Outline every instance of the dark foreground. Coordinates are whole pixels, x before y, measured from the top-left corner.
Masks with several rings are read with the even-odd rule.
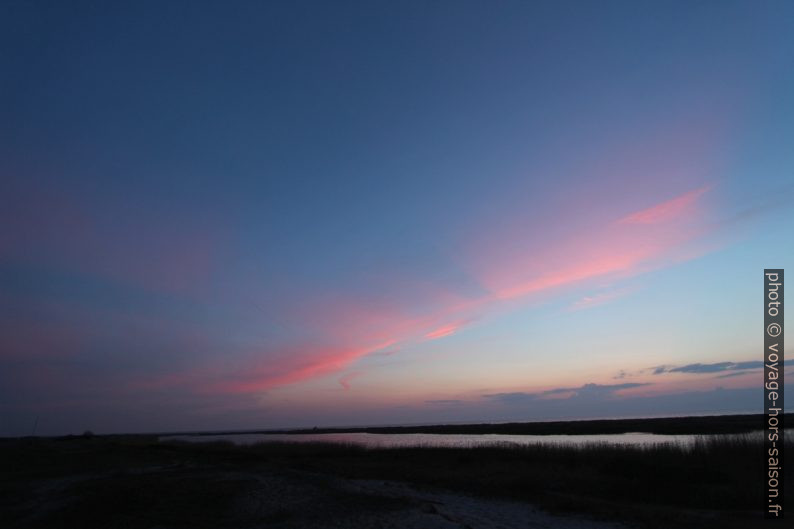
[[[445,528],[548,527],[573,529],[710,527],[729,528],[767,527],[759,507],[764,503],[763,446],[747,438],[698,443],[691,452],[671,447],[637,448],[598,446],[580,448],[528,447],[366,449],[352,446],[283,443],[238,447],[222,443],[202,444],[162,443],[147,435],[0,440],[0,518],[5,528],[304,528]],[[790,493],[786,505],[794,505]]]

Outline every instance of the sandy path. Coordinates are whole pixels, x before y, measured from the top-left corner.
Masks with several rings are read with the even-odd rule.
[[[347,529],[628,529],[625,525],[590,520],[580,517],[551,515],[523,502],[481,498],[443,490],[415,487],[408,483],[374,480],[353,480],[330,475],[283,469],[263,468],[244,470],[197,465],[139,467],[120,471],[31,480],[27,482],[27,492],[11,505],[10,524],[0,524],[15,529],[42,529],[84,527],[157,529]]]
[[[238,507],[243,518],[266,518],[268,528],[435,529],[627,529],[627,525],[590,520],[580,517],[551,515],[525,503],[481,498],[445,491],[417,489],[406,483],[366,480],[351,480],[313,474],[292,472],[284,474],[255,474],[259,486],[253,488]]]

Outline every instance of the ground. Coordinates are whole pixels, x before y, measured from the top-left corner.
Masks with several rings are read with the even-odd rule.
[[[224,444],[165,443],[148,436],[91,437],[0,440],[0,518],[3,529],[181,529],[314,528],[384,529],[501,528],[610,529],[751,528],[765,524],[756,502],[755,472],[762,467],[752,444],[721,443],[691,454],[670,450],[642,451],[601,447],[584,450],[528,448],[367,450],[360,447],[287,443],[240,447]]]

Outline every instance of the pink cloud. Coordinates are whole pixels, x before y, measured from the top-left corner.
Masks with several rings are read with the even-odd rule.
[[[575,311],[582,310],[602,305],[614,300],[622,297],[634,292],[634,289],[626,288],[603,292],[600,292],[596,294],[585,296],[573,303],[570,307],[570,311]]]
[[[713,126],[701,117],[683,131],[676,123],[648,142],[643,138],[614,137],[614,145],[579,166],[575,162],[564,170],[589,176],[570,180],[583,183],[583,190],[567,185],[557,186],[561,195],[550,205],[534,200],[532,209],[520,203],[521,215],[507,217],[503,200],[493,201],[497,217],[479,221],[480,236],[469,237],[474,247],[455,264],[468,272],[478,294],[465,295],[389,270],[379,270],[378,279],[389,295],[361,300],[348,295],[317,297],[284,317],[315,340],[312,345],[262,350],[236,365],[238,349],[218,343],[213,355],[205,354],[211,339],[186,331],[173,341],[175,350],[198,351],[195,367],[164,374],[148,375],[129,381],[128,388],[143,390],[178,388],[200,392],[252,393],[343,372],[368,355],[392,355],[398,346],[446,337],[460,332],[468,321],[563,289],[623,279],[703,253],[700,241],[710,228],[706,222],[710,186],[698,186],[714,165],[703,155],[714,141]],[[187,293],[206,285],[223,253],[224,227],[217,219],[181,220],[178,210],[158,213],[120,212],[60,193],[34,190],[21,199],[10,193],[0,199],[0,221],[11,228],[0,233],[0,258],[43,263],[152,290]],[[86,338],[56,324],[48,332],[34,328],[9,331],[6,350],[17,356],[40,350],[78,351]],[[122,324],[124,336],[144,335],[167,338],[175,331],[142,320]],[[587,296],[574,304],[574,310],[596,306],[624,294],[616,292]],[[345,390],[360,371],[352,371],[337,380]],[[641,196],[642,210],[634,208]]]
[[[669,260],[675,260],[685,252],[692,252],[687,246],[707,233],[706,211],[701,199],[708,188],[698,188],[649,208],[629,214],[613,222],[592,226],[584,233],[561,238],[538,248],[528,242],[524,252],[511,252],[508,263],[497,261],[492,267],[483,269],[481,275],[483,284],[488,285],[496,299],[503,300],[519,298],[584,282],[591,279],[623,278],[638,274]]]
[[[523,253],[513,253],[510,263],[499,262],[500,252],[493,252],[494,266],[480,275],[480,283],[489,287],[490,292],[474,298],[434,293],[424,296],[421,307],[427,300],[434,310],[416,310],[401,303],[334,297],[319,298],[292,315],[292,319],[306,324],[322,344],[263,351],[235,370],[223,365],[207,366],[185,376],[173,375],[151,380],[152,387],[166,387],[171,384],[180,384],[200,392],[225,393],[252,393],[297,383],[349,369],[357,361],[369,355],[391,353],[395,346],[437,339],[454,334],[475,318],[510,307],[514,302],[596,280],[612,282],[639,274],[648,270],[697,255],[690,246],[707,232],[701,221],[708,209],[703,202],[709,188],[699,187],[660,202],[654,206],[620,216],[615,220],[592,226],[588,233],[555,240],[539,248],[528,245]],[[579,299],[572,308],[577,310],[604,303],[629,291],[618,289]],[[339,384],[347,389],[355,375],[349,374],[339,379]]]
[[[353,379],[364,375],[364,371],[354,371],[349,373],[348,373],[341,377],[338,382],[342,387],[346,392],[352,388],[350,383]]]
[[[473,318],[502,306],[506,301],[521,299],[594,279],[627,277],[641,272],[663,260],[680,258],[683,246],[703,233],[699,223],[708,187],[700,187],[600,226],[592,225],[588,234],[553,239],[538,247],[528,243],[522,250],[520,240],[509,241],[516,251],[506,254],[497,249],[488,254],[491,264],[476,279],[491,292],[472,298],[419,282],[409,290],[416,299],[398,302],[352,299],[344,296],[319,298],[291,316],[299,322],[307,322],[327,346],[295,347],[288,350],[261,353],[268,361],[254,360],[238,371],[210,363],[196,370],[155,376],[131,382],[137,389],[184,387],[200,391],[215,391],[235,393],[262,391],[342,371],[369,354],[391,354],[395,345],[438,339],[457,333]],[[111,230],[115,237],[101,230],[97,219],[76,205],[56,202],[50,208],[53,217],[22,217],[42,248],[29,248],[25,255],[34,256],[47,249],[80,269],[153,288],[185,290],[204,280],[211,272],[216,249],[212,241],[217,239],[183,225],[165,222],[157,231],[140,225]],[[577,309],[602,303],[617,296],[613,293],[586,298],[574,304]],[[24,239],[8,239],[3,246],[7,257]],[[61,345],[74,343],[75,337],[62,332]],[[348,387],[351,377],[339,379],[343,388]],[[59,345],[48,342],[40,347],[51,348]],[[187,344],[199,348],[207,344]],[[20,342],[13,349],[22,351]],[[408,284],[404,278],[397,283]]]
[[[440,327],[426,334],[425,337],[429,339],[437,339],[445,337],[454,334],[458,328],[453,324]]]
[[[317,302],[301,316],[328,338],[329,347],[303,347],[276,355],[278,359],[212,386],[214,390],[229,392],[252,392],[295,383],[343,370],[361,358],[376,353],[380,354],[393,345],[437,339],[459,332],[466,323],[482,314],[499,310],[508,303],[594,280],[627,278],[661,266],[697,255],[688,245],[706,233],[700,221],[705,213],[702,201],[709,188],[701,187],[681,194],[651,207],[625,215],[600,226],[593,226],[589,233],[557,241],[543,248],[527,247],[525,255],[516,257],[507,267],[496,262],[495,273],[482,275],[481,283],[490,286],[490,293],[471,299],[449,296],[430,313],[418,314],[408,308],[388,304],[339,299]],[[629,292],[624,289],[585,298],[574,304],[574,310],[595,306]],[[346,344],[368,343],[378,343],[374,348]]]
[[[700,188],[690,191],[670,200],[631,214],[619,220],[618,223],[631,224],[653,224],[665,222],[676,221],[683,217],[695,214],[698,199],[711,188],[708,185]]]
[[[248,366],[241,372],[231,373],[222,381],[209,384],[207,390],[225,393],[242,393],[262,391],[341,371],[358,359],[369,354],[381,351],[393,345],[393,340],[366,347],[314,347],[296,348],[278,353],[276,358],[256,366]]]
[[[452,323],[437,328],[429,333],[425,334],[425,338],[433,340],[433,339],[437,339],[452,335],[460,328],[460,324],[456,323]]]

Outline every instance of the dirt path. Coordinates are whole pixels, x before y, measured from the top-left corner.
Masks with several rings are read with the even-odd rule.
[[[287,474],[255,474],[258,483],[238,506],[242,518],[258,518],[268,520],[267,528],[435,529],[627,529],[626,525],[596,521],[578,517],[558,516],[543,512],[526,503],[480,498],[447,491],[436,491],[415,488],[409,484],[388,481],[352,480],[313,474],[291,472]]]
[[[103,528],[150,529],[419,529],[627,529],[625,525],[594,521],[579,517],[557,516],[540,511],[526,503],[480,498],[448,491],[420,488],[401,482],[347,479],[330,475],[282,469],[223,469],[200,465],[159,466],[155,465],[117,471],[28,480],[15,486],[16,498],[3,504],[9,529]]]

